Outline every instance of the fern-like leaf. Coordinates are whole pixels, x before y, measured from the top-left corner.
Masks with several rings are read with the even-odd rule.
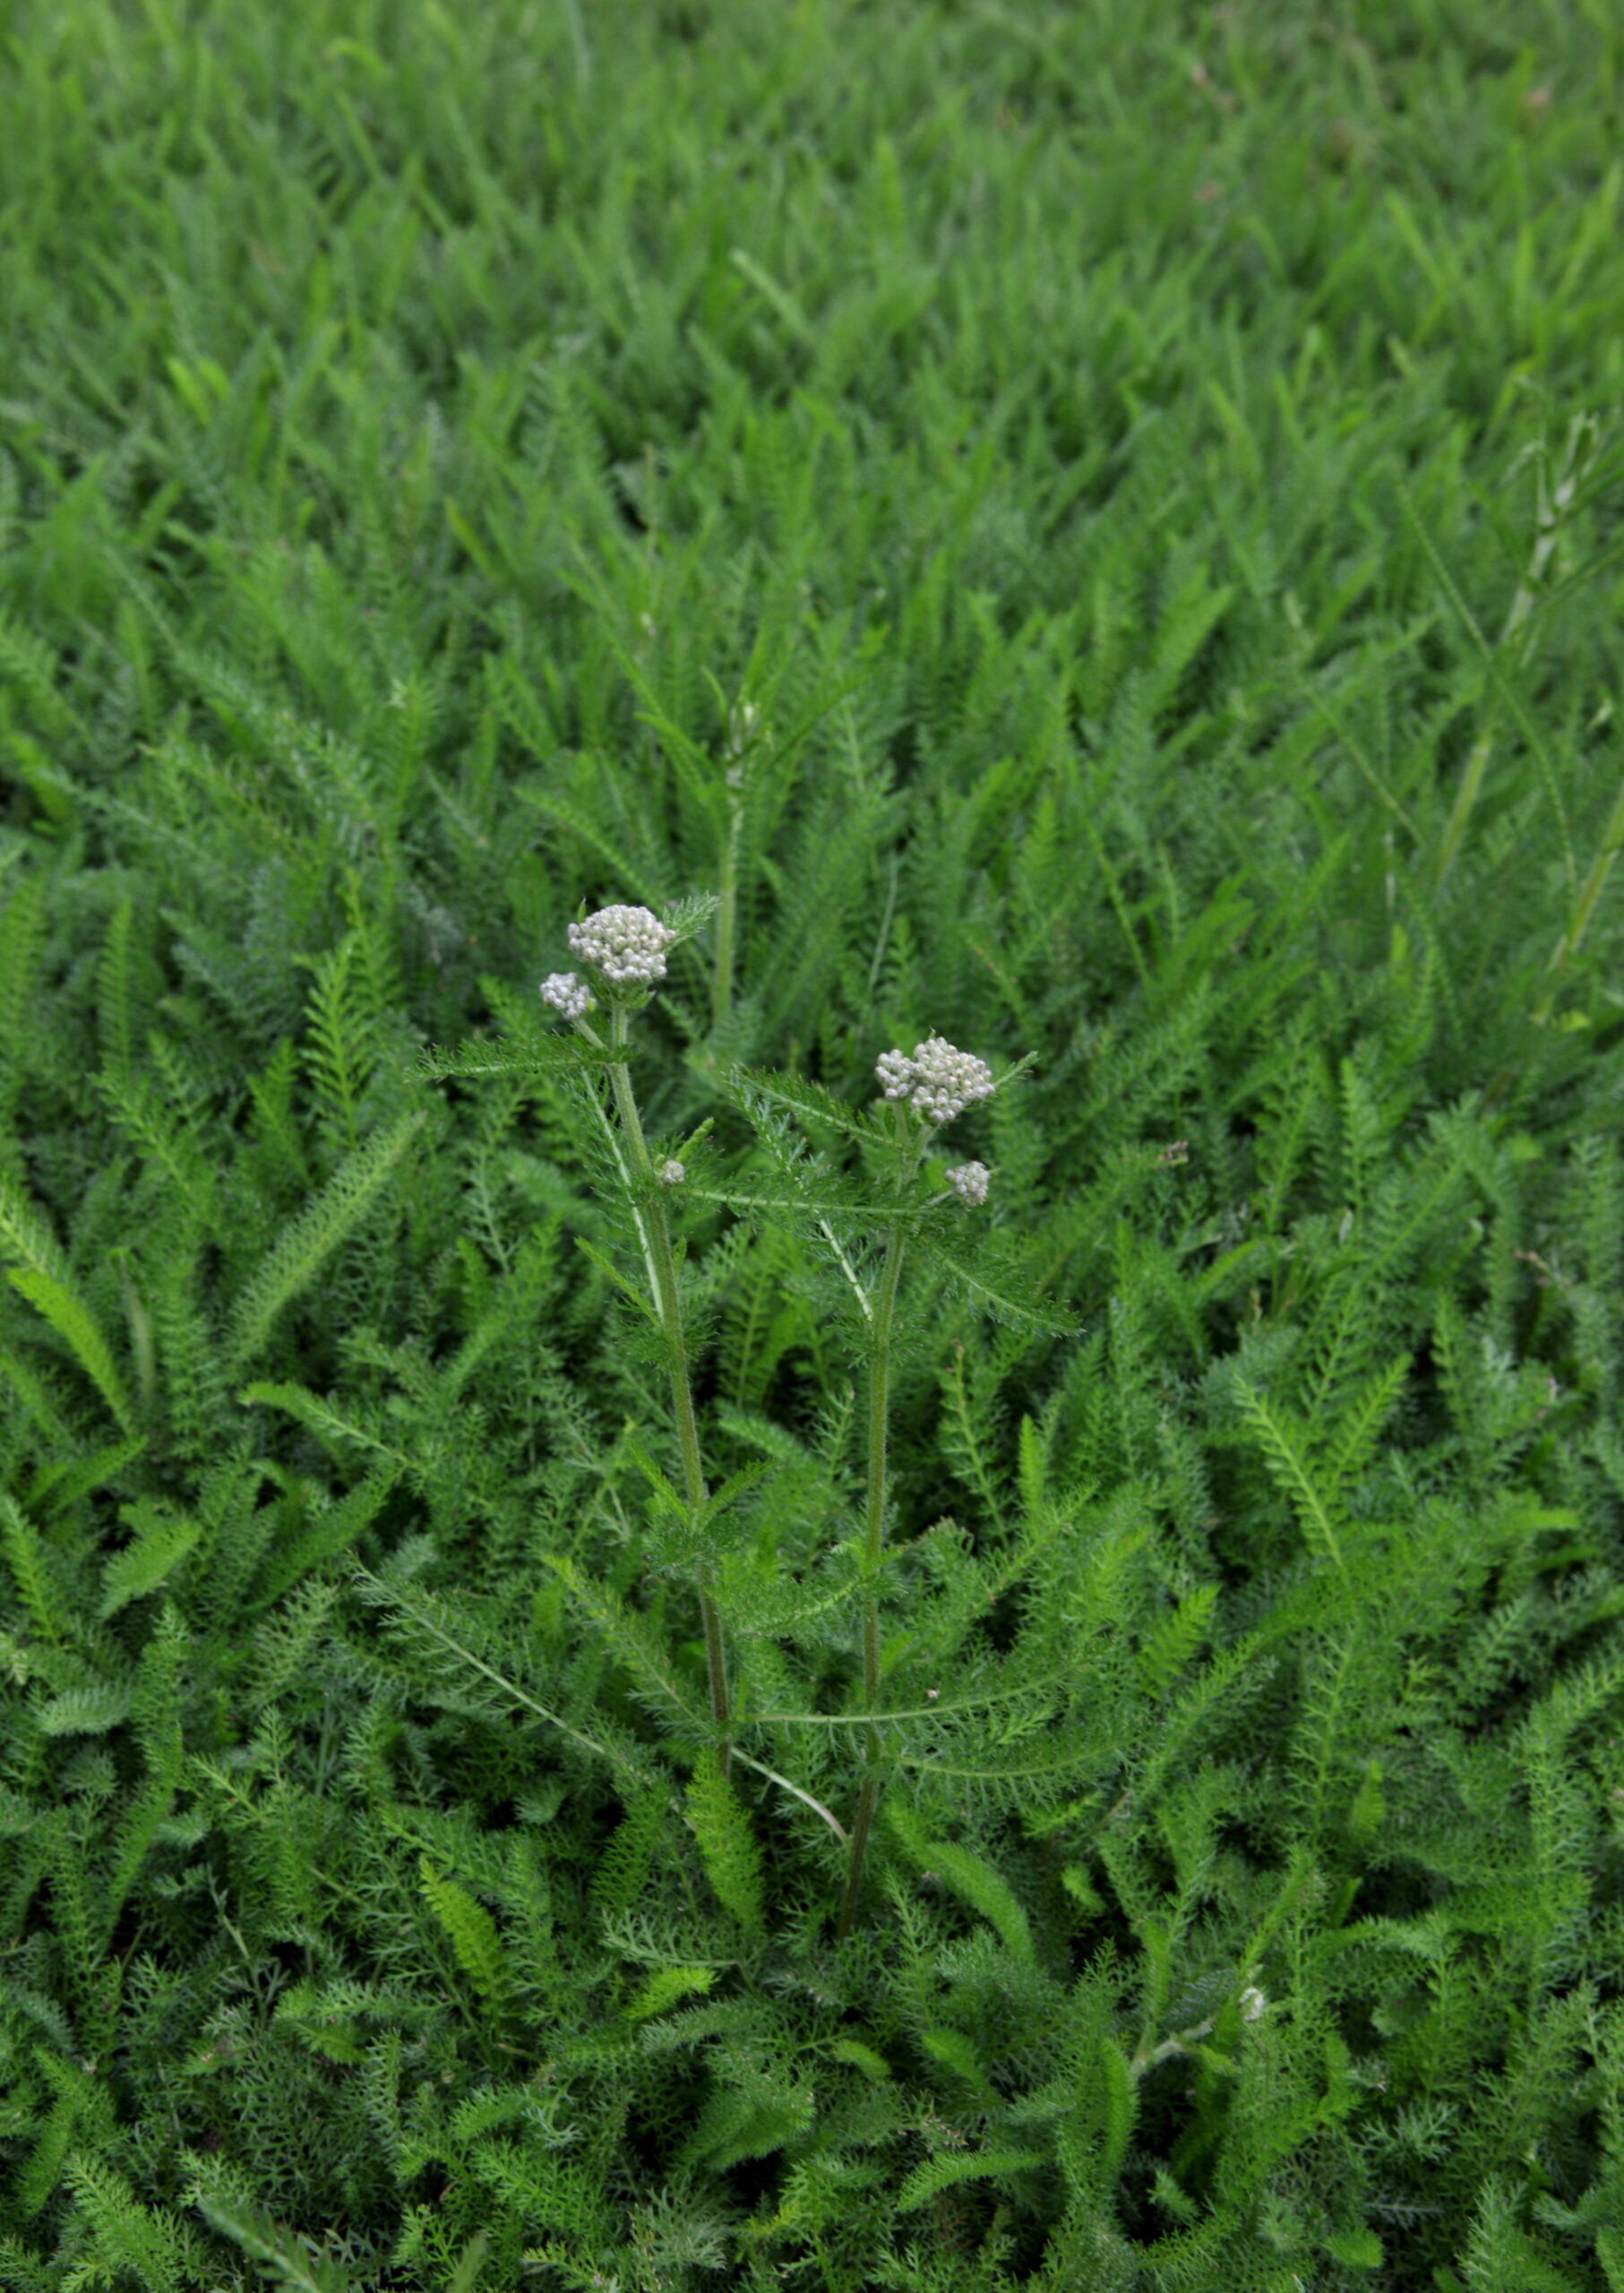
[[[420,1052],[408,1070],[417,1079],[425,1081],[504,1075],[530,1077],[570,1073],[587,1066],[609,1064],[609,1052],[589,1043],[573,1034],[516,1041],[508,1037],[470,1041],[448,1051],[431,1044]]]
[[[895,2203],[898,2213],[917,2210],[946,2188],[974,2179],[997,2177],[1044,2165],[1049,2161],[1040,2151],[989,2150],[967,2154],[941,2154],[924,2161],[907,2176]]]
[[[1219,1587],[1207,1584],[1182,1601],[1173,1613],[1162,1621],[1139,1651],[1139,1668],[1152,1695],[1162,1696],[1193,1657],[1205,1638]]]
[[[511,1985],[506,1952],[497,1925],[489,1911],[455,1881],[436,1872],[425,1853],[418,1858],[421,1889],[434,1916],[450,1938],[459,1962],[484,2001],[496,2010],[505,2005]]]
[[[710,1721],[686,1692],[649,1626],[613,1593],[587,1578],[569,1556],[544,1553],[541,1559],[564,1584],[592,1620],[618,1660],[646,1685],[655,1708],[678,1714],[694,1736],[709,1739]]]
[[[706,1966],[662,1967],[651,1972],[623,2011],[627,2021],[641,2022],[663,2014],[684,1997],[708,1994],[715,1982],[712,1970]]]
[[[1292,1499],[1310,1546],[1331,1561],[1345,1580],[1347,1575],[1333,1517],[1336,1499],[1323,1490],[1302,1452],[1297,1430],[1284,1423],[1272,1404],[1244,1379],[1237,1380],[1240,1401],[1264,1448],[1267,1464],[1273,1477]]]
[[[706,1756],[698,1764],[685,1792],[689,1814],[711,1887],[718,1901],[752,1934],[765,1933],[761,1855],[747,1815],[715,1761]]]
[[[1077,1335],[1079,1326],[1075,1318],[1051,1307],[1029,1281],[1010,1251],[989,1241],[974,1245],[956,1240],[949,1241],[937,1231],[923,1236],[920,1246],[924,1257],[944,1269],[952,1284],[965,1292],[971,1302],[1001,1323],[1057,1335]]]
[[[311,1571],[343,1553],[369,1528],[400,1478],[400,1466],[392,1460],[380,1466],[337,1502],[314,1517],[292,1544],[279,1551],[265,1573],[251,1607],[254,1613],[272,1604]]]
[[[68,1261],[47,1225],[13,1176],[0,1171],[0,1256],[13,1261],[8,1275],[13,1286],[65,1341],[126,1433],[133,1433],[136,1415],[106,1336],[75,1286]]]
[[[1012,1954],[1027,1967],[1036,1968],[1037,1960],[1027,1914],[1006,1881],[994,1868],[969,1851],[949,1842],[925,1839],[916,1819],[900,1802],[887,1801],[887,1814],[891,1828],[921,1868],[929,1868],[957,1895],[993,1927]]]
[[[102,1596],[97,1611],[99,1620],[106,1621],[127,1605],[157,1589],[195,1546],[202,1533],[200,1524],[181,1516],[167,1519],[142,1507],[127,1508],[140,1519],[138,1533],[128,1546],[107,1558],[102,1569]]]
[[[349,2293],[350,2279],[338,2261],[314,2252],[305,2237],[277,2224],[267,2210],[231,2199],[218,2192],[199,2192],[194,2202],[212,2228],[236,2246],[256,2263],[265,2283],[288,2288],[288,2293]]]
[[[68,1617],[50,1575],[45,1547],[34,1525],[10,1494],[0,1490],[0,1539],[20,1599],[35,1628],[46,1640],[59,1647],[66,1645],[71,1636]]]
[[[646,1884],[662,1829],[667,1793],[665,1784],[656,1784],[632,1799],[624,1817],[597,1859],[590,1890],[591,1901],[600,1918],[619,1918],[631,1909]]]
[[[287,1224],[238,1298],[227,1353],[230,1374],[238,1374],[262,1346],[279,1313],[310,1283],[331,1251],[354,1231],[372,1208],[403,1155],[427,1121],[421,1110],[405,1116],[350,1155],[317,1197]]]
[[[95,2252],[104,2266],[131,2272],[147,2293],[188,2293],[188,2289],[206,2281],[207,2262],[196,2235],[181,2220],[139,2200],[123,2176],[104,2163],[76,2151],[68,2162],[66,2176],[78,2206],[90,2227]]]
[[[408,1638],[416,1638],[441,1662],[448,1654],[494,1686],[503,1700],[544,1719],[586,1750],[616,1766],[633,1786],[647,1790],[653,1780],[639,1747],[605,1726],[604,1741],[586,1734],[540,1703],[494,1665],[470,1643],[479,1636],[477,1627],[461,1618],[450,1601],[408,1584],[387,1584],[358,1564],[352,1564],[352,1576],[360,1596],[372,1605],[395,1608]]]

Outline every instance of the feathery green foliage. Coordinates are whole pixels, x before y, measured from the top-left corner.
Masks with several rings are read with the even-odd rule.
[[[489,7],[20,0],[0,85],[0,2288],[685,2293],[707,2285],[950,2293],[1620,2293],[1624,2287],[1624,1152],[1620,1147],[1624,545],[1620,25],[1599,0],[1247,6],[494,0]],[[585,917],[622,904],[667,924],[665,976],[572,1026],[537,995]],[[984,1060],[996,1087],[941,1126],[883,1096],[875,1061],[937,1035]]]

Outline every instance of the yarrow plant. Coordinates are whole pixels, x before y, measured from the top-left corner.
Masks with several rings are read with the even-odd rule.
[[[949,1170],[946,1173],[947,1182],[968,1207],[981,1207],[985,1204],[988,1193],[989,1172],[985,1165],[978,1161],[972,1161]]]
[[[714,898],[686,902],[664,920],[645,906],[614,904],[579,916],[568,928],[568,946],[582,969],[553,971],[539,983],[542,1004],[571,1028],[576,1047],[547,1038],[545,1066],[573,1065],[640,1248],[649,1305],[661,1333],[682,1467],[680,1493],[652,1460],[632,1450],[678,1534],[660,1548],[694,1566],[708,1676],[713,1782],[694,1772],[696,1821],[717,1896],[735,1908],[749,1902],[752,1882],[718,1843],[734,1820],[709,1793],[726,1791],[735,1756],[816,1812],[846,1849],[846,1882],[837,1919],[837,1940],[849,1937],[859,1902],[865,1857],[888,1765],[881,1726],[882,1672],[880,1603],[888,1484],[888,1423],[895,1321],[904,1257],[912,1242],[986,1305],[1049,1329],[1067,1329],[1004,1268],[993,1281],[984,1243],[967,1257],[949,1238],[962,1210],[985,1207],[991,1172],[979,1159],[953,1164],[933,1188],[924,1173],[939,1132],[1002,1088],[987,1061],[932,1033],[913,1048],[883,1051],[874,1067],[881,1095],[864,1113],[792,1077],[727,1072],[722,1086],[752,1123],[778,1177],[713,1185],[701,1164],[697,1185],[685,1156],[710,1128],[705,1123],[680,1154],[651,1152],[632,1082],[632,1022],[666,979],[668,958],[725,906]],[[832,1258],[857,1300],[867,1372],[866,1457],[862,1534],[855,1551],[862,1657],[861,1709],[852,1719],[864,1731],[865,1755],[850,1830],[806,1789],[740,1750],[725,1640],[717,1524],[724,1509],[768,1467],[747,1469],[712,1494],[705,1467],[667,1199],[680,1187],[686,1199],[788,1224]],[[831,1124],[860,1146],[870,1179],[861,1186],[788,1136],[786,1119]],[[485,1050],[443,1063],[441,1072],[493,1072],[503,1061]],[[879,1270],[865,1283],[853,1262],[878,1245]]]
[[[666,977],[666,951],[676,935],[644,906],[618,905],[606,907],[569,926],[568,938],[571,951],[614,986],[654,984]]]
[[[953,1120],[973,1104],[992,1095],[994,1085],[991,1069],[980,1058],[961,1051],[938,1035],[917,1044],[911,1060],[896,1048],[882,1054],[876,1069],[889,1101],[908,1101],[935,1126]]]
[[[608,1073],[620,1122],[621,1147],[609,1141],[628,1187],[666,1346],[673,1405],[678,1429],[687,1504],[696,1524],[709,1501],[691,1385],[675,1261],[660,1191],[683,1182],[684,1164],[673,1156],[655,1166],[647,1144],[626,1059],[629,1016],[645,999],[639,993],[666,979],[666,954],[680,934],[643,906],[611,905],[570,924],[567,936],[571,951],[598,976],[609,1006]],[[713,1717],[719,1733],[717,1758],[724,1780],[730,1767],[729,1698],[721,1626],[708,1569],[701,1563],[698,1581]],[[544,1001],[573,1022],[595,1049],[605,1047],[586,1016],[596,1006],[591,993],[570,973],[550,975],[540,988]]]
[[[936,1130],[993,1094],[996,1083],[987,1062],[934,1035],[916,1044],[911,1059],[897,1047],[881,1053],[874,1069],[887,1104],[898,1107],[907,1159],[896,1173],[899,1193],[910,1184]],[[899,1219],[885,1230],[885,1256],[872,1305],[864,1574],[871,1588],[879,1575],[882,1556],[887,1454],[889,1387],[892,1330],[907,1226]],[[879,1730],[870,1730],[868,1764],[853,1825],[846,1887],[838,1926],[838,1939],[848,1937],[855,1918],[867,1844],[882,1786]],[[881,1680],[880,1619],[877,1596],[872,1588],[865,1596],[863,1640],[864,1698],[871,1712],[878,1706]],[[988,1172],[978,1161],[949,1172],[949,1184],[967,1206],[985,1203]],[[916,1119],[909,1125],[904,1107]]]
[[[552,974],[542,983],[540,992],[544,1001],[569,1019],[580,1018],[597,1007],[595,999],[573,972]]]

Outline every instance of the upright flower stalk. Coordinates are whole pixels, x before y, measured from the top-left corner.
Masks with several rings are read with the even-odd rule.
[[[896,1209],[883,1230],[884,1259],[872,1294],[862,1294],[870,1339],[866,1481],[861,1572],[865,1759],[856,1812],[849,1835],[807,1794],[800,1792],[847,1842],[850,1853],[836,1938],[849,1937],[859,1902],[867,1846],[885,1780],[879,1582],[883,1563],[891,1346],[906,1243],[921,1213],[953,1197],[970,1208],[985,1204],[990,1173],[975,1160],[946,1171],[946,1187],[924,1204],[913,1199],[918,1171],[938,1129],[995,1089],[992,1069],[983,1061],[933,1035],[908,1054],[895,1049],[881,1054],[875,1070],[892,1112]],[[598,1001],[574,972],[551,975],[541,985],[542,999],[606,1056],[619,1131],[600,1104],[597,1110],[636,1220],[655,1308],[664,1332],[688,1513],[696,1531],[709,1503],[692,1398],[675,1260],[663,1197],[686,1178],[683,1164],[670,1156],[656,1164],[645,1136],[632,1086],[628,1052],[629,1019],[666,973],[666,952],[678,934],[643,906],[603,908],[569,927],[570,948],[589,968],[607,1008],[606,1040],[590,1023]],[[709,1564],[700,1561],[696,1571],[720,1773],[728,1777],[732,1754],[730,1702],[721,1629]]]
[[[729,713],[728,751],[734,760],[725,773],[725,794],[727,824],[722,845],[720,903],[717,928],[717,949],[712,993],[712,1023],[719,1026],[728,1015],[731,997],[740,839],[743,824],[745,767],[743,760],[754,735],[759,713],[754,704],[743,700]]]
[[[880,1636],[878,1596],[874,1587],[881,1561],[886,1467],[890,1335],[904,1249],[904,1234],[898,1226],[887,1232],[885,1259],[872,1302],[868,1465],[863,1573],[866,1583],[863,1624],[864,1702],[871,1713],[877,1708],[880,1688]],[[864,1777],[850,1836],[847,1879],[837,1930],[838,1940],[846,1939],[853,1923],[867,1842],[882,1784],[878,1767],[881,1748],[878,1729],[872,1722],[867,1733],[868,1773]]]
[[[570,1019],[593,1044],[612,1053],[608,1069],[655,1296],[654,1301],[666,1339],[670,1386],[682,1457],[684,1495],[696,1524],[708,1500],[692,1392],[676,1268],[662,1190],[683,1180],[683,1165],[671,1158],[656,1166],[645,1138],[626,1057],[630,1014],[648,999],[643,991],[665,977],[665,953],[675,935],[645,907],[617,906],[599,910],[569,928],[571,949],[598,974],[609,1001],[607,1045],[587,1021],[596,1000],[572,973],[552,975],[541,986],[543,1000]],[[731,1769],[730,1709],[720,1619],[710,1588],[710,1570],[702,1561],[696,1570],[713,1719],[719,1732],[718,1762],[724,1779]]]
[[[880,1690],[880,1628],[877,1583],[882,1555],[887,1453],[890,1342],[905,1243],[905,1228],[898,1223],[886,1230],[885,1256],[872,1300],[864,1575],[865,1585],[863,1627],[864,1701],[872,1715],[877,1711]],[[907,1189],[936,1129],[993,1091],[993,1077],[986,1063],[934,1035],[916,1047],[911,1059],[897,1049],[882,1054],[875,1068],[888,1102],[911,1104],[915,1117],[911,1158],[898,1174],[898,1192]],[[836,1937],[843,1942],[851,1933],[860,1891],[866,1849],[883,1782],[880,1730],[872,1722],[867,1733],[867,1767],[850,1836],[847,1877]],[[988,1172],[977,1162],[948,1172],[949,1187],[969,1207],[986,1200]]]

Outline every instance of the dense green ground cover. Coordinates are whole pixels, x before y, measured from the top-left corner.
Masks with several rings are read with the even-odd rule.
[[[1620,951],[1624,31],[1610,0],[857,4],[41,0],[0,11],[0,2285],[21,2289],[738,2287],[1621,2293],[1624,2284],[1624,1183]],[[715,1518],[684,1511],[667,1345],[639,1304],[654,1196],[616,1176],[613,1101],[537,997],[580,908],[712,898],[632,1031],[636,1094],[669,1189],[706,1473],[747,1476]],[[875,1060],[939,1029],[1001,1078],[942,1144],[991,1166],[990,1200],[915,1216],[897,1295],[883,1565],[863,1559],[882,1168]],[[721,1616],[736,1756],[720,1782],[697,1570]],[[882,1787],[849,1937],[836,1927],[864,1773]],[[863,1727],[868,1600],[876,1601],[883,1730]]]

